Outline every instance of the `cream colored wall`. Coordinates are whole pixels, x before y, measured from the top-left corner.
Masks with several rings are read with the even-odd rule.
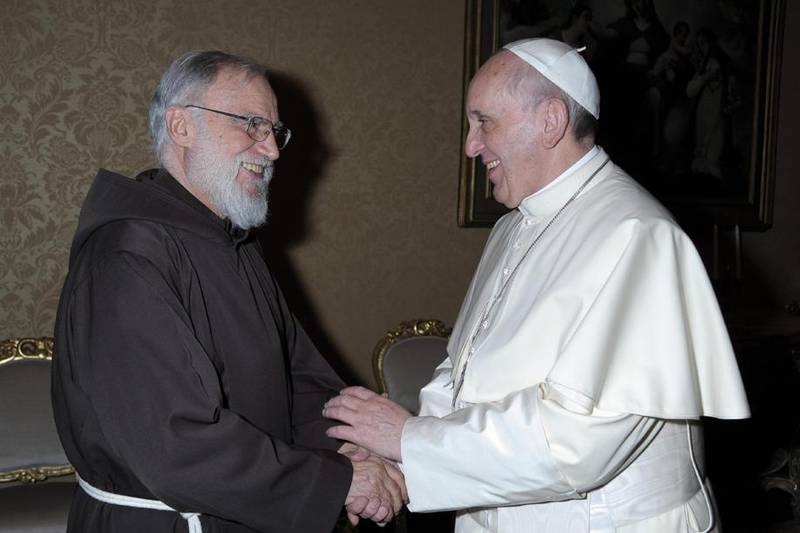
[[[220,2],[163,0],[149,3],[131,0],[8,0],[0,8],[0,337],[51,334],[58,295],[65,272],[69,245],[82,199],[98,166],[131,174],[154,164],[147,147],[146,110],[157,78],[173,57],[193,48],[218,48],[255,57],[278,71],[275,82],[284,120],[295,128],[295,137],[279,164],[271,200],[274,210],[266,242],[290,298],[322,349],[343,363],[349,378],[372,384],[370,355],[377,338],[402,319],[434,316],[452,323],[487,234],[485,230],[457,228],[456,219],[459,160],[464,2],[460,0],[354,1],[285,0]]]
[[[272,261],[290,298],[320,347],[343,366],[350,379],[371,383],[370,352],[377,338],[402,319],[437,316],[451,324],[488,232],[456,227],[464,11],[464,0],[407,1],[370,0],[154,1],[148,6],[137,0],[5,0],[0,5],[0,337],[50,334],[71,238],[82,199],[98,166],[130,174],[154,164],[147,148],[146,109],[157,78],[172,58],[189,49],[215,47],[253,56],[273,67],[284,120],[295,128],[295,137],[280,162],[272,196],[273,215],[266,240]],[[744,234],[745,283],[774,306],[800,299],[798,209],[800,153],[794,147],[800,108],[793,98],[800,76],[792,67],[800,43],[793,29],[800,20],[800,6],[788,1],[778,149],[774,227],[765,233]]]

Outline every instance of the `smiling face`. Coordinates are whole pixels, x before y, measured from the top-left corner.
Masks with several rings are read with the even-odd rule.
[[[187,180],[194,186],[196,195],[202,202],[221,217],[228,218],[236,225],[245,229],[260,225],[265,221],[267,212],[267,188],[272,175],[273,163],[280,155],[273,135],[269,135],[264,141],[256,142],[246,132],[246,123],[238,119],[199,109],[192,109],[193,122],[196,129],[196,135],[190,147],[186,150],[185,163]],[[274,122],[278,122],[277,103],[274,93],[265,79],[230,68],[222,68],[197,105],[243,116],[259,116]]]
[[[501,52],[488,60],[471,82],[467,97],[466,112],[469,124],[469,130],[465,145],[465,154],[471,158],[480,157],[487,170],[487,176],[493,185],[493,193],[495,200],[509,208],[516,208],[524,198],[544,186],[536,164],[541,152],[539,139],[542,120],[537,111],[539,107],[530,91],[533,84],[526,77],[532,74],[520,69],[530,69],[535,77],[535,72],[509,52]]]

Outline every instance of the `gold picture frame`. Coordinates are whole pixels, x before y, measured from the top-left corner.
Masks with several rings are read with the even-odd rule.
[[[589,39],[594,31],[598,53],[590,62],[601,86],[601,115],[598,141],[616,162],[655,195],[682,221],[701,222],[747,230],[766,230],[772,225],[777,124],[785,0],[730,0],[698,3],[690,0],[466,0],[464,99],[469,82],[483,62],[503,44],[520,38],[542,36],[567,39],[566,24],[575,19],[574,12],[583,9]],[[483,165],[462,155],[460,175],[458,222],[463,227],[490,227],[508,209],[494,201]],[[615,42],[623,37],[632,4],[649,6],[651,20],[662,28],[661,48],[651,47],[650,64],[642,68],[639,81],[622,77],[631,61],[633,47],[625,57],[623,46]],[[685,58],[678,52],[674,55],[692,65],[690,81],[712,71],[715,62],[723,88],[716,107],[701,107],[700,100],[712,92],[709,83],[689,97],[689,80],[683,85],[674,84],[669,93],[655,63],[673,48],[679,51],[686,49]],[[678,41],[680,24],[690,29],[683,49]],[[614,46],[622,50],[625,60],[615,63]],[[664,109],[665,93],[676,99],[669,109]],[[462,122],[462,148],[468,131],[466,116]],[[630,106],[627,118],[621,111]],[[714,150],[702,148],[714,144]]]

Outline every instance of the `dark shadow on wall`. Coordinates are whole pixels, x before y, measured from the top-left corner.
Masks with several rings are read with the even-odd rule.
[[[275,176],[270,186],[270,214],[268,224],[259,231],[258,237],[264,249],[268,264],[278,280],[290,306],[319,350],[348,384],[356,384],[355,373],[345,364],[342,355],[321,325],[314,304],[308,297],[297,271],[289,259],[288,249],[310,238],[308,219],[308,201],[317,182],[323,174],[331,153],[324,136],[324,120],[310,96],[302,81],[281,73],[271,72],[270,82],[277,96],[281,120],[294,132],[288,146],[283,150],[276,165]]]

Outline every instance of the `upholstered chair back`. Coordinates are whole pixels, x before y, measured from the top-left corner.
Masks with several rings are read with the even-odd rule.
[[[53,347],[52,338],[21,338],[0,341],[0,532],[20,531],[53,532],[65,532],[71,498],[76,486],[73,468],[68,463],[55,430],[50,391],[50,370]]]
[[[389,398],[399,403],[415,415],[419,412],[418,394],[421,388],[430,381],[434,370],[446,357],[446,347],[450,331],[440,320],[413,320],[403,322],[396,328],[385,335],[378,343],[373,354],[373,367],[380,392],[388,393]]]
[[[412,320],[402,322],[394,329],[390,331],[378,342],[373,353],[373,368],[380,393],[387,393],[389,398],[401,404],[413,414],[419,413],[419,390],[429,382],[435,369],[446,357],[446,347],[451,330],[438,320]],[[403,533],[435,531],[441,533],[453,532],[455,515],[451,512],[427,513],[410,513],[403,510],[393,523],[395,533]]]

